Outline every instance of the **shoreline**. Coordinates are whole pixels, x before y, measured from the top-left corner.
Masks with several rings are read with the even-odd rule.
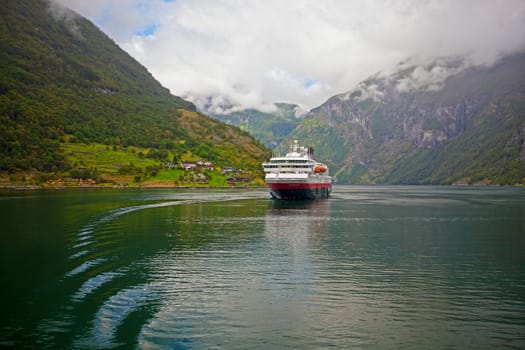
[[[266,188],[266,186],[251,185],[241,186],[161,186],[157,185],[129,186],[118,186],[110,185],[112,186],[91,185],[69,186],[64,186],[20,185],[0,185],[0,190],[16,190],[20,191],[27,190],[64,190],[77,189],[81,190],[88,189],[118,189],[122,190],[133,189],[189,189],[193,190],[204,189],[210,190],[211,189],[231,189],[235,190],[258,189]]]
[[[154,184],[148,185],[134,185],[130,186],[116,185],[88,185],[66,186],[36,185],[2,184],[4,185],[0,185],[0,190],[28,191],[37,190],[97,190],[108,189],[129,190],[152,189],[170,189],[175,190],[179,189],[190,190],[204,190],[223,189],[236,190],[259,189],[266,189],[268,186],[253,184],[254,185],[232,186],[179,186]],[[418,184],[412,185],[384,184],[358,184],[340,184],[343,186],[417,186],[454,187],[468,187],[472,188],[493,187],[509,187],[520,188],[525,186],[520,184],[510,185],[486,184],[461,184],[439,185],[422,185]]]

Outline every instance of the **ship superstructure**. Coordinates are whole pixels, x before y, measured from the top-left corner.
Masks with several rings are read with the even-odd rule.
[[[297,199],[309,199],[326,198],[330,195],[332,188],[332,178],[328,175],[329,169],[325,164],[318,162],[313,159],[313,149],[305,147],[299,145],[297,139],[290,147],[290,151],[283,157],[273,157],[267,162],[263,163],[263,167],[265,172],[265,180],[274,198],[290,200]]]

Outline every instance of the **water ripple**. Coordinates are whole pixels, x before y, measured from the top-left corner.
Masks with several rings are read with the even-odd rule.
[[[124,289],[119,291],[104,302],[96,314],[93,322],[93,326],[90,337],[77,342],[77,345],[83,348],[111,348],[121,345],[115,340],[116,334],[118,328],[126,318],[130,314],[151,300],[155,299],[155,293],[149,285],[140,285],[133,287]]]
[[[93,260],[87,261],[83,263],[69,272],[64,275],[67,277],[72,277],[88,270],[107,261],[107,259],[105,258],[98,258]]]
[[[75,259],[83,256],[89,253],[89,250],[81,250],[74,254],[69,257],[71,259]]]
[[[78,302],[83,300],[87,295],[93,292],[104,284],[109,282],[117,277],[123,276],[125,272],[106,272],[95,276],[86,281],[72,297],[73,300]]]

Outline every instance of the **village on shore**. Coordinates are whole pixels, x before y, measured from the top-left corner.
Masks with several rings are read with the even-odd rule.
[[[222,188],[243,188],[264,186],[264,181],[257,176],[257,172],[250,169],[238,169],[232,166],[218,167],[211,162],[203,160],[192,162],[185,161],[180,163],[168,162],[148,176],[128,174],[111,174],[105,173],[97,178],[85,176],[63,176],[29,173],[12,174],[8,175],[4,174],[0,175],[0,188],[7,189],[42,189],[49,188],[53,189],[70,188]]]

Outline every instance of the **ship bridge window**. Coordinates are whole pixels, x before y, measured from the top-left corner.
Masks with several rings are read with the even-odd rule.
[[[313,167],[313,165],[309,164],[293,164],[281,163],[279,164],[265,164],[264,167],[266,169],[284,168],[303,169],[312,169]]]

